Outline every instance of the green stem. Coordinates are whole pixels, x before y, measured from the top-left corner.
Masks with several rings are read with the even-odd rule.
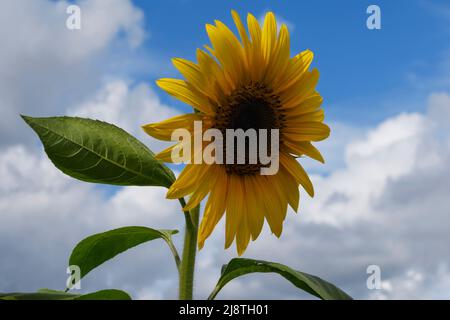
[[[180,258],[178,252],[171,239],[167,239],[166,242],[168,245],[174,257],[176,265],[178,272],[180,272],[181,259]]]
[[[197,247],[197,239],[199,215],[200,206],[198,206],[189,212],[185,212],[185,217],[186,223],[184,243],[183,251],[179,273],[179,300],[193,300],[193,287],[195,262]],[[180,203],[184,208],[185,204],[184,199],[180,199]]]

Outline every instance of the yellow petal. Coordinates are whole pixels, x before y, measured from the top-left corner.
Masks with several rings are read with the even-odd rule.
[[[211,96],[215,96],[213,100],[220,103],[225,97],[229,95],[234,87],[231,82],[228,78],[224,73],[220,65],[207,53],[201,49],[197,49],[197,58],[198,64],[200,69],[203,74],[209,75],[208,83],[207,81],[206,85],[207,89]]]
[[[270,228],[273,233],[278,237],[280,237],[282,232],[282,223],[283,221],[281,212],[282,208],[281,204],[278,199],[274,195],[271,189],[265,188],[268,184],[268,176],[252,176],[251,179],[253,185],[253,189],[256,190],[259,200],[263,205],[265,209],[264,214],[268,222]]]
[[[160,122],[156,123],[149,124],[142,126],[145,132],[151,136],[157,139],[167,141],[171,141],[172,132],[177,129],[182,128],[192,131],[194,126],[194,121],[202,121],[204,117],[200,114],[185,114],[176,116]]]
[[[243,186],[240,177],[234,175],[230,175],[229,179],[230,183],[228,189],[227,198],[226,221],[225,247],[228,248],[232,243],[235,237],[237,230],[237,228],[241,220],[241,211],[244,200],[243,195]]]
[[[181,146],[181,143],[177,143],[167,148],[155,155],[155,159],[165,162],[169,163],[173,163],[172,156],[172,151],[177,147]],[[180,157],[182,156],[182,152],[180,150]]]
[[[325,124],[318,122],[303,122],[300,127],[291,128],[293,127],[283,128],[283,135],[287,136],[289,140],[296,141],[320,141],[325,139],[329,136],[330,132],[330,128]]]
[[[276,45],[271,61],[268,65],[265,77],[266,83],[274,83],[275,79],[281,74],[284,74],[287,67],[290,61],[290,43],[289,32],[286,25],[284,23],[280,30],[279,36]]]
[[[290,155],[280,152],[280,161],[282,165],[291,176],[293,176],[297,183],[302,185],[304,189],[305,189],[308,193],[312,198],[314,195],[314,189],[311,181],[302,166],[298,163],[296,159]]]
[[[302,77],[309,68],[313,60],[314,55],[312,51],[306,50],[292,58],[287,69],[285,73],[281,75],[278,82],[277,80],[277,85],[275,88],[277,93],[283,92],[296,84]]]
[[[288,200],[288,196],[287,195],[284,191],[284,187],[280,186],[281,180],[280,182],[280,177],[277,173],[277,175],[267,176],[269,183],[268,185],[273,186],[272,189],[275,194],[278,201],[280,208],[280,212],[279,210],[278,214],[281,218],[282,222],[284,221],[287,213]]]
[[[258,46],[260,49],[262,37],[262,33],[260,25],[258,21],[253,15],[249,13],[247,17],[247,22],[249,31],[252,41],[253,46]]]
[[[262,229],[264,221],[264,209],[262,204],[259,200],[257,195],[257,191],[253,187],[253,185],[249,176],[246,176],[244,182],[245,192],[245,196],[247,204],[247,216],[248,226],[250,230],[253,241],[258,237]]]
[[[288,173],[284,168],[280,168],[279,172],[277,175],[279,185],[282,189],[283,192],[287,197],[288,202],[292,209],[296,212],[298,211],[299,201],[299,197],[300,197],[298,185],[294,179]]]
[[[241,206],[240,213],[241,217],[239,225],[237,226],[236,239],[236,244],[238,255],[239,256],[241,256],[244,252],[248,245],[250,238],[250,233],[248,228],[247,210],[247,206],[245,202],[246,201],[243,201]]]
[[[241,44],[235,35],[225,24],[220,21],[216,20],[215,22],[218,31],[221,36],[223,43],[228,47],[226,52],[229,53],[231,50],[231,57],[233,61],[233,65],[238,76],[245,77],[245,74],[242,73],[244,69],[245,63],[245,51]]]
[[[177,179],[172,185],[169,189],[166,196],[169,199],[177,199],[192,193],[197,189],[198,185],[202,180],[204,174],[209,166],[201,164],[188,164],[182,171]]]
[[[186,79],[188,83],[190,83],[197,90],[206,96],[211,98],[212,100],[216,101],[216,97],[212,91],[208,90],[208,79],[204,76],[209,75],[202,73],[200,67],[193,62],[185,59],[180,58],[176,58],[171,60],[174,65]]]
[[[277,30],[276,22],[274,14],[272,12],[268,12],[265,17],[262,33],[262,49],[263,55],[266,61],[269,61],[272,53],[276,44]]]
[[[234,10],[232,10],[231,13],[232,13],[232,17],[238,30],[241,40],[244,46],[245,47],[246,47],[250,44],[249,39],[246,30],[238,13]]]
[[[190,85],[183,80],[166,78],[163,78],[156,81],[157,85],[171,95],[184,102],[192,106],[196,109],[204,113],[209,115],[213,115],[213,112],[209,102],[205,96],[196,90]]]
[[[323,109],[319,109],[314,111],[297,115],[292,115],[288,112],[286,115],[286,126],[289,127],[295,127],[300,126],[305,122],[323,122],[325,117]]]
[[[210,191],[211,181],[216,178],[217,174],[217,165],[209,165],[206,171],[203,176],[202,181],[199,181],[199,184],[186,205],[183,209],[186,211],[192,210],[194,208],[203,200]]]
[[[287,148],[288,152],[289,152],[295,155],[300,156],[305,155],[311,158],[323,163],[325,162],[323,157],[317,148],[315,148],[309,141],[305,141],[297,142],[288,140],[290,139],[286,139],[283,141],[283,145]]]
[[[232,37],[228,32],[228,28],[218,21],[216,22],[219,26],[215,26],[208,24],[206,25],[206,29],[212,45],[214,50],[209,50],[218,60],[221,64],[224,70],[231,79],[233,84],[236,85],[239,83],[242,73],[242,69],[241,65],[242,61],[241,56],[241,52],[236,52],[236,46]]]
[[[314,93],[320,75],[318,69],[314,69],[310,72],[306,73],[304,77],[298,83],[287,90],[280,95],[282,102],[283,108],[290,108],[295,106],[299,104]]]
[[[292,117],[296,116],[315,111],[320,107],[323,101],[323,99],[318,93],[314,93],[296,105],[292,105],[289,109],[285,109],[284,106],[281,106],[282,109],[288,110],[288,116]]]
[[[247,22],[249,31],[251,38],[251,57],[249,60],[249,65],[251,76],[253,81],[259,81],[261,77],[262,73],[265,69],[266,63],[263,57],[261,47],[262,33],[261,28],[257,19],[252,15],[248,14],[247,18]]]
[[[228,177],[223,167],[219,167],[218,173],[214,185],[211,190],[208,200],[206,204],[203,217],[199,228],[198,239],[198,246],[200,250],[203,246],[205,241],[210,235],[219,221],[222,217],[225,211],[226,207],[227,194],[228,186]]]

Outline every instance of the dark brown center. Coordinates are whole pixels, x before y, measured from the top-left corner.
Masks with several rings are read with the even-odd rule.
[[[245,131],[249,129],[256,129],[257,138],[257,151],[259,155],[260,144],[259,139],[259,129],[267,129],[267,150],[270,151],[270,144],[271,138],[270,133],[270,129],[282,129],[284,116],[279,107],[281,103],[280,98],[264,85],[257,83],[250,83],[249,85],[243,86],[236,90],[229,96],[223,104],[219,106],[216,114],[214,127],[222,131],[223,137],[226,137],[226,129],[241,129]],[[262,165],[259,161],[255,164],[249,164],[249,146],[247,141],[245,149],[245,164],[237,164],[237,148],[235,144],[234,164],[225,164],[227,173],[241,175],[253,175],[259,173]],[[224,138],[224,147],[223,152],[225,161],[226,153],[226,138]]]

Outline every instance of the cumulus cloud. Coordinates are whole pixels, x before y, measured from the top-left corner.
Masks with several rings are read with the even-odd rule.
[[[142,27],[143,13],[128,0],[120,1],[83,0],[74,2],[81,7],[82,26],[81,30],[70,30],[66,28],[66,8],[70,4],[66,1],[48,1],[2,0],[2,9],[0,13],[0,42],[2,46],[0,54],[0,107],[2,114],[0,121],[0,145],[12,145],[18,142],[24,143],[28,142],[23,133],[19,113],[38,115],[46,115],[61,114],[69,104],[74,102],[81,97],[86,97],[92,92],[92,88],[97,88],[109,70],[105,62],[110,55],[110,50],[114,45],[115,51],[130,52],[142,43],[145,33]]]
[[[76,104],[75,106],[69,108],[68,115],[102,120],[117,125],[138,138],[142,141],[150,146],[153,151],[160,151],[169,145],[165,142],[148,137],[141,128],[142,125],[149,123],[157,122],[177,115],[179,112],[175,109],[162,103],[149,85],[142,83],[135,85],[129,83],[122,79],[118,79],[108,81],[95,93],[84,101]]]

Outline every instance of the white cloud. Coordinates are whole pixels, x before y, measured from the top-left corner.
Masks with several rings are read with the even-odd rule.
[[[425,274],[417,270],[412,269],[404,271],[405,273],[382,282],[382,290],[373,290],[369,296],[370,299],[386,300],[387,299],[442,299],[440,300],[448,299],[450,292],[450,273],[446,265],[439,265],[430,273]]]
[[[444,127],[450,124],[450,108],[448,107],[450,104],[450,96],[445,93],[439,92],[441,93],[435,93],[430,96],[429,101],[429,105],[428,112],[430,117],[441,126]]]
[[[23,133],[24,125],[19,116],[20,113],[35,115],[46,115],[63,114],[67,106],[90,94],[93,88],[97,88],[107,73],[113,59],[110,48],[114,48],[114,55],[119,57],[119,51],[130,52],[142,43],[145,35],[143,28],[143,13],[128,0],[120,1],[85,0],[76,2],[81,8],[82,16],[82,30],[67,30],[66,25],[68,1],[48,1],[4,0],[0,13],[0,41],[2,48],[0,55],[0,105],[2,116],[0,120],[0,145],[12,145],[18,142],[26,143],[30,141]]]
[[[315,184],[318,191],[316,199],[310,203],[309,209],[322,214],[311,217],[312,221],[325,221],[339,225],[348,221],[352,222],[356,218],[363,218],[370,214],[370,202],[382,192],[385,185],[389,179],[394,179],[410,172],[415,163],[421,137],[424,133],[426,119],[418,114],[402,114],[384,122],[375,129],[370,131],[366,136],[358,141],[350,142],[345,149],[345,167],[334,172],[327,178],[316,177]],[[344,201],[349,198],[353,201]]]
[[[25,57],[31,60],[49,56],[54,62],[71,64],[90,57],[95,53],[107,48],[116,38],[119,32],[123,31],[125,35],[124,39],[130,46],[135,47],[141,44],[145,34],[142,28],[143,14],[140,10],[133,6],[130,1],[112,0],[107,3],[100,0],[85,0],[74,2],[81,8],[81,30],[69,30],[66,26],[66,20],[69,16],[65,11],[70,4],[66,1],[45,1],[7,0],[2,4],[4,9],[1,13],[1,22],[2,26],[0,36],[5,46],[2,52],[3,57],[2,64],[10,62],[22,62]],[[11,37],[11,30],[15,36]]]
[[[153,151],[158,152],[169,145],[165,142],[148,137],[140,127],[145,124],[156,122],[178,115],[179,111],[162,103],[148,84],[141,83],[134,86],[121,79],[107,81],[94,95],[90,97],[84,102],[79,103],[68,110],[68,115],[97,119],[112,123],[124,129],[149,145]]]
[[[325,164],[318,162],[307,157],[304,157],[301,161],[307,171],[311,173],[324,174],[328,174],[331,172],[346,166],[346,159],[345,154],[347,145],[358,140],[367,132],[368,128],[354,126],[339,122],[330,122],[326,121],[332,130],[330,137],[323,141],[313,144],[319,149],[325,160]]]

